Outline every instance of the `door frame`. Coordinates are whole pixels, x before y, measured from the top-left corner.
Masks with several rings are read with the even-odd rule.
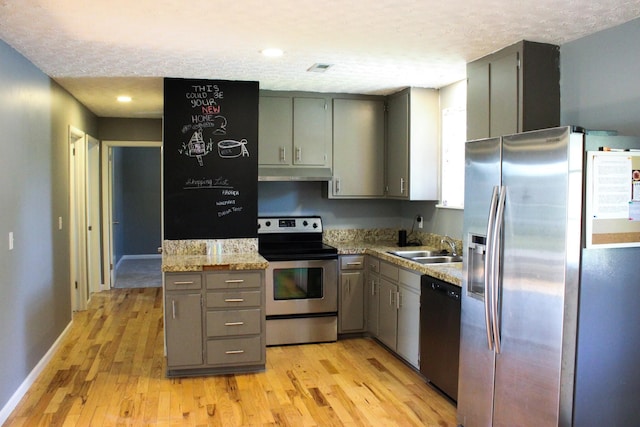
[[[160,148],[161,165],[160,170],[161,196],[161,206],[163,206],[163,184],[162,180],[163,172],[163,160],[162,141],[129,141],[103,140],[101,146],[101,169],[102,201],[102,232],[104,285],[105,289],[112,289],[115,282],[115,271],[113,246],[113,226],[114,222],[113,213],[113,168],[112,149],[115,147],[135,147]],[[161,213],[161,234],[163,233],[164,225],[164,218]]]
[[[70,274],[71,311],[80,311],[86,309],[89,295],[87,288],[86,213],[86,159],[85,155],[86,149],[86,132],[69,125],[68,136],[69,160],[69,216]]]

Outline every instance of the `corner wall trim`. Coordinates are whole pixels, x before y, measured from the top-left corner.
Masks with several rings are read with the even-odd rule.
[[[0,425],[4,424],[32,385],[33,385],[48,363],[52,360],[55,353],[60,346],[62,341],[69,331],[72,325],[73,321],[72,319],[67,326],[52,345],[42,358],[36,365],[18,388],[0,411]]]

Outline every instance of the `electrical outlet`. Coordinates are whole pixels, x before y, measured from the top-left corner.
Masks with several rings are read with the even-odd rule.
[[[58,219],[58,229],[61,230],[62,230],[63,226],[63,220],[61,216]]]
[[[416,220],[416,221],[418,224],[418,228],[421,229],[423,228],[423,219],[421,215],[417,215]]]

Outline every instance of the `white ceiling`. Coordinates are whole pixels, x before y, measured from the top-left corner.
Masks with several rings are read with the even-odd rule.
[[[162,113],[162,77],[245,80],[258,80],[262,89],[387,94],[407,86],[440,87],[465,78],[465,63],[523,39],[561,44],[640,17],[640,0],[237,0],[0,0],[0,37],[64,87],[99,117],[160,117]],[[281,58],[265,58],[258,52],[267,47],[279,47],[286,52]],[[306,72],[315,63],[333,64],[325,73]],[[134,101],[127,105],[115,103],[116,96],[124,93],[131,95]]]

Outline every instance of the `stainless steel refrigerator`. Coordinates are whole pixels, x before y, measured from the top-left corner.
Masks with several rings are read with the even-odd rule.
[[[639,168],[640,154],[628,149],[640,149],[640,142],[635,138],[586,135],[569,127],[562,127],[466,143],[465,199],[463,245],[465,253],[463,278],[458,408],[458,423],[465,427],[486,426],[570,426],[634,425],[640,418],[640,273],[640,229],[636,203],[628,200],[628,218],[622,218],[625,207],[618,201],[609,203],[608,191],[626,191],[619,178],[629,173],[628,184],[632,188],[632,169]],[[611,190],[607,186],[610,172],[619,183]],[[632,160],[620,157],[605,157],[605,153],[627,154]],[[609,170],[602,166],[602,160],[614,160]],[[629,189],[629,199],[640,196]],[[599,230],[604,227],[603,241]]]

